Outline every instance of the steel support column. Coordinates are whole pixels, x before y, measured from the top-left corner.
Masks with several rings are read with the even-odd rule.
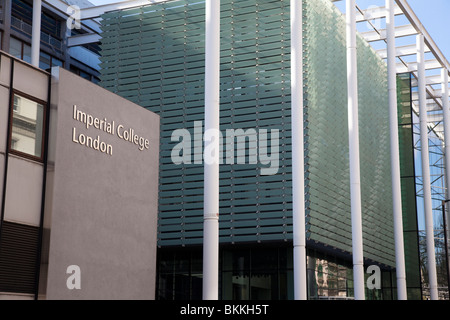
[[[350,181],[351,203],[352,242],[354,285],[355,300],[365,300],[364,264],[363,257],[362,220],[361,199],[359,145],[358,96],[357,67],[356,19],[356,15],[355,0],[346,0],[346,36],[347,58],[347,74],[348,96],[348,116],[349,150]]]
[[[296,300],[307,300],[306,264],[306,236],[305,229],[304,164],[304,140],[303,117],[303,43],[302,39],[303,35],[302,20],[302,0],[290,0],[291,42],[291,104],[292,148],[292,177],[293,209],[293,245],[294,267],[294,296]]]
[[[31,53],[31,64],[39,68],[40,45],[41,22],[42,2],[41,0],[33,0],[33,5],[32,26],[32,30]]]
[[[204,162],[204,212],[203,257],[203,300],[218,300],[219,263],[219,155],[219,134],[220,116],[219,112],[220,68],[220,0],[206,0],[205,24],[205,134],[204,139],[205,143]],[[206,150],[212,151],[207,154]]]
[[[446,199],[443,203],[444,207],[443,216],[444,230],[445,248],[447,265],[448,279],[450,279],[450,264],[449,260],[448,251],[448,246],[449,232],[448,228],[449,224],[449,212],[450,190],[450,114],[449,105],[448,70],[445,68],[443,68],[441,74],[442,79],[441,92],[442,105],[443,109],[444,131],[444,155],[445,165]],[[448,286],[450,287],[450,280],[449,280]]]
[[[431,299],[436,301],[438,298],[437,279],[435,253],[433,216],[431,190],[429,156],[427,116],[425,68],[424,51],[424,36],[420,33],[417,37],[417,51],[418,73],[419,112],[420,128],[421,158],[423,183],[424,205],[425,217],[426,239],[427,254],[429,282]]]
[[[406,278],[405,259],[403,233],[402,200],[401,195],[400,166],[398,127],[397,93],[396,72],[395,41],[394,0],[386,0],[386,9],[387,13],[386,17],[387,47],[388,83],[389,107],[390,129],[391,172],[392,195],[393,205],[394,237],[395,241],[396,272],[397,282],[397,292],[398,300],[407,300]]]

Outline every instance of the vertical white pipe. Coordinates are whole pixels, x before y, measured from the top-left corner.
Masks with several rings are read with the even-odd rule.
[[[205,149],[214,150],[212,154],[205,155],[204,164],[204,217],[203,262],[203,300],[218,300],[219,244],[219,158],[219,132],[220,116],[219,112],[220,68],[220,0],[206,0],[205,15],[205,130]],[[207,139],[207,134],[211,137]],[[208,155],[209,159],[205,159]]]
[[[444,67],[441,74],[442,78],[441,92],[442,91],[441,95],[443,111],[444,125],[444,153],[445,165],[446,191],[446,200],[450,200],[450,114],[449,105],[448,70]],[[445,221],[447,228],[447,239],[449,239],[449,214],[450,202],[445,202]],[[446,247],[449,243],[445,243]],[[450,268],[450,264],[449,262],[448,268]]]
[[[417,37],[417,51],[418,73],[419,112],[421,151],[421,156],[423,183],[425,217],[426,239],[430,293],[432,301],[438,299],[437,281],[434,238],[433,215],[432,209],[431,186],[430,178],[428,136],[427,115],[425,79],[424,40],[424,36],[420,34]]]
[[[398,300],[407,300],[406,277],[403,232],[402,207],[400,172],[399,144],[398,131],[397,91],[396,78],[395,36],[394,7],[394,0],[386,0],[386,7],[387,13],[386,18],[387,40],[387,55],[388,77],[389,112],[390,122],[390,140],[391,162],[391,181],[392,187],[393,209],[394,232],[396,264],[397,290]]]
[[[302,48],[303,44],[302,37],[302,0],[290,0],[291,42],[291,115],[292,137],[292,156],[293,212],[293,247],[294,265],[294,298],[297,300],[307,300],[306,264],[306,245],[305,222],[304,177],[304,141],[303,118],[303,57]]]
[[[37,67],[39,67],[40,44],[41,23],[41,19],[42,1],[40,0],[33,0],[33,5],[32,26],[32,30],[31,53],[31,64]]]
[[[351,195],[351,212],[352,234],[353,267],[355,300],[365,300],[364,264],[363,257],[362,223],[361,200],[360,175],[359,150],[358,107],[357,59],[356,28],[356,17],[355,0],[346,0],[346,22],[347,56],[347,74],[348,96],[348,120],[349,142],[350,187]]]

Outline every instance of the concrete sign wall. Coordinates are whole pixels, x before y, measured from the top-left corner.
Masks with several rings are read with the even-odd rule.
[[[50,134],[49,159],[44,227],[44,248],[42,260],[40,287],[41,297],[49,299],[154,299],[155,289],[159,143],[159,116],[85,80],[63,69],[53,69]]]

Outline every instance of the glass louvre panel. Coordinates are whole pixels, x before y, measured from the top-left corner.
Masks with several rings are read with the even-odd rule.
[[[9,53],[13,56],[17,58],[22,59],[22,42],[16,39],[11,37],[10,40],[10,44]]]
[[[40,57],[39,66],[40,68],[45,70],[49,68],[50,68],[51,64],[51,56],[43,52],[40,52]]]
[[[234,142],[234,162],[221,165],[220,172],[221,193],[220,198],[220,232],[221,242],[284,240],[291,237],[291,219],[289,215],[291,196],[284,191],[291,188],[289,173],[290,169],[289,105],[289,65],[288,60],[289,46],[282,48],[281,44],[289,39],[289,23],[285,16],[289,13],[288,1],[223,1],[222,6],[221,95],[221,130],[225,136],[226,130],[236,129],[268,129],[267,143],[269,156],[271,151],[270,128],[279,130],[279,141],[284,141],[280,151],[278,174],[271,176],[260,175],[261,164],[249,164],[250,155],[254,155],[254,150],[248,150],[250,143],[246,140],[245,164],[237,163],[238,147],[236,138]],[[160,114],[162,135],[161,164],[162,179],[160,186],[160,237],[158,242],[162,245],[202,243],[203,175],[202,164],[188,164],[174,165],[170,158],[170,153],[175,144],[170,139],[172,130],[186,128],[194,139],[194,121],[204,121],[204,92],[203,88],[204,60],[204,2],[191,4],[187,1],[174,1],[166,3],[104,15],[102,86],[125,96],[138,96],[138,103]],[[121,66],[130,65],[130,69],[117,65],[112,57],[122,50]],[[141,33],[141,38],[130,40],[127,34],[136,32],[137,27]],[[194,146],[192,150],[192,160],[202,153]],[[121,26],[120,37],[114,27],[118,22]],[[109,76],[117,72],[121,75],[117,78]],[[258,34],[267,36],[258,39]],[[123,83],[130,79],[129,86]]]
[[[56,66],[63,67],[63,62],[60,60],[56,58],[52,57],[51,62],[52,60],[52,66]]]
[[[194,142],[196,121],[204,121],[204,2],[191,3],[185,0],[179,0],[105,14],[102,18],[101,86],[125,97],[134,97],[140,105],[161,115],[160,187],[158,244],[162,246],[198,244],[202,242],[203,175],[202,162],[176,165],[172,163],[170,156],[175,143],[171,139],[172,130],[187,128]],[[261,164],[224,164],[220,166],[220,239],[221,243],[258,242],[269,240],[287,241],[292,239],[290,84],[290,40],[289,1],[223,0],[221,4],[221,132],[230,129],[279,129],[279,165],[277,175],[260,175]],[[305,138],[305,174],[308,238],[351,253],[350,191],[349,187],[345,31],[345,20],[329,0],[304,0]],[[366,43],[358,39],[361,164],[365,256],[390,266],[394,265],[392,230],[392,218],[386,67],[384,63]],[[202,145],[191,148],[191,162],[201,156]]]
[[[307,140],[309,152],[306,157],[309,175],[307,182],[309,191],[310,211],[311,239],[351,252],[351,228],[348,150],[345,21],[341,14],[330,1],[305,0],[304,5],[304,27],[305,98],[305,103],[307,110]],[[358,37],[358,68],[359,120],[360,153],[364,256],[391,266],[395,265],[394,256],[394,243],[392,235],[392,210],[390,178],[389,121],[388,123],[387,76],[385,64],[363,40]]]
[[[12,3],[12,16],[19,17],[20,19],[25,21],[31,24],[32,20],[32,6],[23,1],[17,0],[13,0]]]

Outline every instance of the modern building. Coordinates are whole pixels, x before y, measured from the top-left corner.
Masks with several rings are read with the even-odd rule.
[[[445,147],[446,136],[450,133],[448,107],[448,75],[450,65],[405,0],[376,0],[367,8],[356,1],[302,0],[300,9],[288,0],[220,0],[220,19],[208,19],[211,1],[170,0],[133,0],[96,7],[80,3],[80,27],[67,32],[66,20],[76,17],[64,1],[44,0],[43,5],[40,68],[57,64],[97,83],[102,87],[159,115],[160,121],[156,299],[205,299],[205,287],[220,299],[298,299],[299,287],[305,290],[308,299],[360,299],[362,284],[364,299],[448,299],[448,273],[446,203],[449,181],[450,155]],[[25,61],[32,55],[30,36],[7,19],[4,14],[2,48]],[[49,50],[44,33],[48,17],[54,17],[61,42],[61,55]],[[4,5],[30,30],[31,4],[15,0]],[[205,216],[210,201],[219,207],[211,219],[218,223],[217,237],[207,238]],[[355,135],[347,114],[357,105],[359,135]],[[351,85],[348,60],[357,63],[356,85]],[[207,112],[220,110],[214,132]],[[359,148],[358,165],[360,179],[355,183],[355,145]],[[360,207],[353,201],[355,189],[361,194]],[[306,260],[298,260],[297,251],[305,250]],[[344,5],[347,1],[356,14],[352,17]],[[22,39],[20,54],[14,48],[17,39]],[[220,41],[220,51],[215,59],[210,58]],[[214,146],[206,144],[212,138],[221,142]],[[356,48],[346,41],[355,35]],[[217,180],[211,177],[211,167],[218,172]],[[357,99],[352,98],[349,88],[356,89]],[[361,225],[353,221],[360,211]],[[51,55],[51,63],[45,64],[46,53]],[[211,262],[213,276],[204,265]],[[141,128],[155,126],[151,120]],[[219,166],[209,165],[218,159]],[[346,29],[346,23],[357,26]]]
[[[158,116],[58,66],[49,73],[0,51],[0,89],[1,107],[0,144],[1,212],[0,235],[0,299],[154,299],[155,292],[159,125]]]
[[[250,1],[220,1],[220,130],[222,134],[219,199],[219,299],[294,299],[292,162],[291,99],[291,54],[290,1]],[[101,86],[159,114],[161,118],[161,142],[158,241],[158,299],[201,299],[204,192],[204,170],[202,158],[202,130],[205,123],[205,1],[174,0],[130,9],[108,12],[102,16]],[[305,0],[303,4],[304,171],[308,292],[308,299],[353,297],[351,200],[350,195],[349,140],[347,113],[347,84],[345,16],[330,0]],[[377,35],[366,33],[357,36],[358,87],[361,188],[364,270],[374,264],[382,270],[381,289],[366,289],[366,299],[393,299],[397,297],[392,193],[387,64],[385,60],[386,49],[377,52],[371,43]],[[406,62],[406,73],[398,73],[398,93],[404,236],[408,295],[409,299],[421,299],[422,293],[419,252],[412,123],[413,73]],[[239,136],[247,141],[245,161],[238,160]],[[270,147],[271,162],[259,155],[261,145]],[[417,34],[415,27],[402,27],[404,36]],[[408,10],[395,6],[396,16]],[[261,130],[272,133],[261,140]],[[264,169],[274,168],[274,174],[264,174]],[[364,14],[357,17],[365,23]]]
[[[78,0],[65,2],[59,1],[53,4],[43,2],[41,17],[39,67],[46,70],[54,66],[59,66],[71,71],[80,76],[96,83],[99,79],[99,48],[98,43],[86,43],[80,46],[68,41],[71,36],[75,37],[87,33],[100,32],[100,24],[93,20],[83,22],[78,29],[74,28],[69,29],[66,22],[68,17],[67,3],[82,8],[93,6],[88,1]],[[0,5],[0,24],[1,44],[0,49],[31,64],[31,45],[33,10],[33,1],[25,0],[1,0]],[[58,11],[58,5],[65,8]]]

